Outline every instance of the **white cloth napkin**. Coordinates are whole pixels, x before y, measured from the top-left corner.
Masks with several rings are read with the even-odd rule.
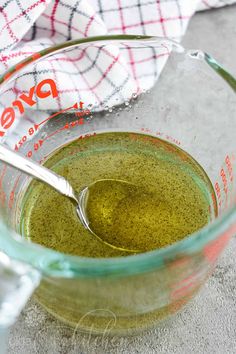
[[[232,4],[236,0],[78,0],[0,0],[0,74],[16,63],[36,52],[52,45],[73,39],[110,34],[142,34],[171,37],[180,40],[184,34],[190,19],[196,11]],[[97,106],[104,105],[110,106],[118,104],[127,99],[134,93],[138,93],[140,88],[149,89],[157,79],[168,57],[168,48],[160,53],[160,49],[146,48],[141,51],[131,49],[122,51],[115,45],[108,45],[102,49],[94,45],[84,50],[82,48],[77,50],[77,55],[73,52],[49,59],[35,65],[33,74],[20,77],[9,94],[9,100],[35,84],[46,77],[51,78],[56,82],[60,93],[60,99],[43,101],[36,109],[62,109],[77,101],[85,102],[85,107],[89,105]]]

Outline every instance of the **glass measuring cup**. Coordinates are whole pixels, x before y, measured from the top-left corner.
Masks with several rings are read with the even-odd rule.
[[[143,328],[148,328],[178,310],[192,298],[210,274],[218,257],[230,238],[236,231],[236,197],[234,177],[236,144],[232,135],[236,127],[235,112],[236,108],[235,79],[220,66],[212,57],[199,51],[185,50],[177,44],[167,39],[121,35],[93,38],[68,42],[33,55],[10,69],[0,79],[0,138],[2,143],[38,162],[43,162],[51,153],[72,140],[89,138],[92,134],[104,131],[122,131],[139,132],[160,138],[180,147],[196,159],[208,175],[214,188],[217,200],[213,197],[209,205],[213,209],[218,209],[218,217],[202,230],[177,243],[162,249],[135,256],[109,259],[92,259],[65,255],[29,242],[21,237],[12,237],[13,232],[20,234],[20,223],[23,200],[30,178],[1,163],[0,181],[1,187],[0,197],[2,220],[9,228],[0,235],[0,249],[14,260],[25,262],[37,270],[43,279],[35,294],[38,301],[57,317],[79,329],[100,333],[108,330],[113,333],[131,333]]]

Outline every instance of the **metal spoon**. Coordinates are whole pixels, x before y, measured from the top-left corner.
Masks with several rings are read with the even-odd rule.
[[[114,249],[126,252],[133,253],[139,253],[141,250],[133,250],[115,246],[108,242],[104,240],[91,229],[89,225],[90,223],[87,216],[86,207],[88,201],[90,189],[92,187],[97,186],[102,183],[106,183],[107,179],[99,180],[95,182],[90,185],[83,188],[79,193],[75,192],[71,185],[64,177],[60,176],[52,171],[41,165],[33,161],[28,159],[22,155],[14,152],[5,146],[0,145],[0,160],[45,183],[49,185],[62,194],[67,197],[71,199],[76,206],[77,216],[78,214],[79,219],[85,228],[89,230],[99,241]],[[120,180],[115,180],[118,184],[126,186],[128,182]]]

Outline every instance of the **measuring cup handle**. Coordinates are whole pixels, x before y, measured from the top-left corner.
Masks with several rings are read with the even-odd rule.
[[[19,314],[34,290],[38,285],[41,277],[39,272],[33,268],[29,265],[16,261],[11,261],[4,253],[0,252],[0,324],[0,353],[2,354],[6,353],[7,341],[8,334],[10,326],[14,324]]]
[[[0,145],[0,160],[22,171],[31,176],[36,178],[41,181],[49,185],[58,191],[62,194],[69,197],[78,203],[76,195],[72,187],[67,180],[41,165],[36,162],[32,161],[20,154],[15,152],[3,145]]]

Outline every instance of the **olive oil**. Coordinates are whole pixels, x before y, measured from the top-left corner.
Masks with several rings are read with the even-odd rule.
[[[107,132],[93,135],[74,141],[58,150],[47,159],[44,165],[66,178],[78,192],[84,187],[100,179],[109,179],[127,181],[127,186],[125,190],[113,181],[108,181],[102,188],[90,191],[90,196],[87,208],[91,227],[102,238],[115,246],[140,250],[144,252],[167,246],[184,238],[206,225],[217,213],[213,189],[209,179],[204,171],[194,159],[180,148],[155,137],[143,134],[123,132]],[[67,254],[91,257],[104,257],[127,256],[126,252],[113,249],[98,241],[89,231],[84,228],[78,219],[74,205],[66,198],[51,188],[37,181],[32,181],[26,194],[22,214],[22,234],[32,241]]]

